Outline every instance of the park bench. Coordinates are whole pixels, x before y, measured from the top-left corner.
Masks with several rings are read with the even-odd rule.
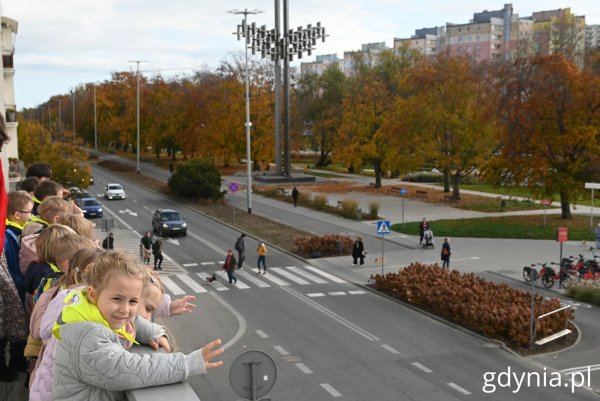
[[[283,195],[283,196],[287,195],[287,191],[288,191],[287,189],[283,187],[279,187],[278,189],[277,187],[277,191],[278,195]]]
[[[415,198],[422,201],[427,202],[428,200],[428,195],[427,191],[421,190],[416,190],[415,194]]]

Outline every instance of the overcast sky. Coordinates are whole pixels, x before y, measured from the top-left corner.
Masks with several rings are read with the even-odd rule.
[[[229,9],[262,9],[263,14],[248,17],[248,21],[272,28],[274,24],[274,0],[169,0],[0,0],[2,15],[16,20],[18,24],[14,62],[16,71],[15,82],[16,100],[19,111],[24,107],[34,107],[56,94],[67,93],[79,83],[109,80],[111,72],[128,70],[136,67],[127,60],[148,60],[139,67],[147,76],[161,71],[164,75],[189,73],[204,66],[215,68],[227,54],[243,51],[242,43],[232,34],[243,16],[226,14]],[[304,57],[302,61],[313,61],[315,54],[337,53],[342,58],[344,50],[357,50],[364,43],[385,41],[388,46],[392,46],[393,38],[408,38],[416,29],[443,25],[447,22],[467,24],[475,12],[503,9],[504,1],[394,0],[289,0],[290,27],[306,26],[321,21],[329,36],[325,43],[318,42],[312,57]],[[513,11],[521,17],[530,16],[532,12],[570,7],[576,15],[585,15],[587,24],[600,24],[600,7],[597,0],[524,0],[513,2]]]

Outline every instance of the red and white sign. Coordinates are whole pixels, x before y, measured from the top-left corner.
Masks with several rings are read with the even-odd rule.
[[[557,242],[564,242],[568,241],[568,228],[566,227],[560,227],[558,228],[557,229]]]
[[[546,206],[547,206],[552,204],[552,200],[546,199],[542,199],[541,201],[540,199],[540,204]]]

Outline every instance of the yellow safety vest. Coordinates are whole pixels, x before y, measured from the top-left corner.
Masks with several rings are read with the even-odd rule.
[[[97,306],[92,303],[88,300],[87,291],[83,289],[79,289],[68,294],[64,301],[64,305],[61,313],[57,319],[52,331],[55,337],[60,341],[60,327],[64,324],[72,322],[90,321],[98,323],[102,325],[128,341],[139,344],[131,334],[127,332],[125,327],[117,330],[112,329],[109,324],[102,316]]]

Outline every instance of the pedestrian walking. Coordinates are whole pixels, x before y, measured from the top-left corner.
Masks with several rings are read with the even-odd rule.
[[[141,255],[145,264],[150,264],[150,256],[152,252],[152,247],[153,243],[152,238],[152,233],[149,231],[147,231],[144,236],[141,240],[141,247],[142,255]]]
[[[112,232],[110,232],[107,237],[103,240],[102,244],[102,248],[105,249],[114,249],[114,236]]]
[[[595,239],[596,249],[600,249],[600,223],[599,223],[596,228],[595,231]]]
[[[228,250],[225,262],[224,261],[223,269],[226,271],[228,278],[229,285],[235,285],[237,282],[237,278],[234,272],[236,267],[237,262],[234,255],[233,254],[232,250]]]
[[[245,259],[245,246],[244,239],[247,235],[245,233],[241,233],[241,234],[237,239],[234,248],[237,252],[238,253],[237,266],[238,270],[243,268],[243,263]]]
[[[152,252],[154,256],[154,269],[157,270],[162,270],[161,266],[163,261],[162,248],[162,240],[163,239],[159,238],[153,243],[152,248]]]
[[[426,218],[423,218],[422,221],[419,226],[420,234],[420,244],[422,244],[424,237],[425,230],[426,231],[431,229],[431,228],[429,223]]]
[[[364,264],[365,251],[364,250],[364,245],[360,236],[358,236],[354,244],[352,252],[353,262],[352,266],[356,266],[357,264],[358,259],[360,259],[360,265]]]
[[[449,269],[450,258],[451,254],[451,250],[448,237],[447,239],[446,237],[442,246],[441,252],[442,268],[447,268]]]
[[[257,249],[258,257],[257,265],[258,269],[258,273],[256,274],[261,274],[261,264],[262,262],[263,272],[262,274],[266,274],[267,269],[266,266],[266,258],[267,250],[266,246],[264,242],[259,242],[258,245]]]
[[[294,187],[291,194],[293,199],[294,207],[297,207],[297,205],[299,193],[298,189],[295,187]]]

